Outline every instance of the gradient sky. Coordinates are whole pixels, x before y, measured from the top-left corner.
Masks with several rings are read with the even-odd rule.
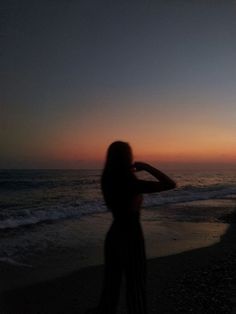
[[[120,139],[130,142],[134,150],[135,158],[152,161],[179,163],[193,162],[208,163],[236,163],[236,2],[228,0],[188,0],[184,1],[172,0],[115,1],[107,0],[87,0],[9,1],[1,4],[1,66],[2,70],[1,83],[2,88],[0,122],[0,168],[27,168],[47,167],[79,168],[98,166],[102,164],[107,146],[114,140]]]

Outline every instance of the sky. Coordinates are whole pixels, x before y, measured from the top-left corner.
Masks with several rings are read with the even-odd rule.
[[[123,140],[129,142],[133,149],[135,159],[152,162],[184,164],[192,163],[213,164],[236,164],[236,17],[236,2],[229,0],[125,0],[116,1],[108,0],[42,0],[38,1],[8,0],[1,3],[1,63],[0,136],[0,168],[86,168],[100,167],[103,163],[108,145],[115,140]]]

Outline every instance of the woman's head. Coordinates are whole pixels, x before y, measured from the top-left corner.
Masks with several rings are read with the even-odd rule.
[[[133,161],[132,150],[129,144],[125,142],[119,141],[114,141],[109,147],[107,152],[106,163],[105,167],[110,169],[117,170],[126,170],[131,169],[132,163]]]

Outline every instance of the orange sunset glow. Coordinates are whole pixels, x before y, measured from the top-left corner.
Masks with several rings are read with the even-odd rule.
[[[37,24],[31,26],[48,43],[47,47],[38,44],[36,35],[28,40],[22,34],[21,46],[14,50],[14,32],[10,32],[4,55],[6,71],[8,75],[4,82],[6,95],[1,112],[2,122],[0,168],[71,167],[98,167],[102,165],[108,145],[115,140],[119,139],[129,142],[133,148],[135,158],[157,162],[186,163],[199,162],[236,163],[236,96],[234,83],[236,77],[234,56],[236,51],[234,27],[235,17],[233,11],[228,6],[215,8],[217,14],[211,15],[211,7],[197,8],[192,12],[192,6],[174,7],[163,4],[143,8],[141,12],[130,7],[129,19],[122,15],[123,22],[119,29],[115,23],[116,15],[114,10],[114,22],[107,28],[98,17],[98,29],[88,23],[88,32],[72,8],[68,6],[68,22],[63,30],[59,25],[57,32],[50,20],[45,20],[47,27],[38,30]],[[61,41],[60,33],[66,34],[61,51],[56,44]],[[36,64],[34,60],[35,55],[42,56]],[[158,18],[158,11],[162,12],[163,18]],[[201,15],[204,10],[210,14]],[[32,51],[26,48],[32,46]]]

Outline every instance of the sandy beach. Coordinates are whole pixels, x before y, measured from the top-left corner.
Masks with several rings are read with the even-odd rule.
[[[225,233],[221,236],[220,240],[206,247],[197,248],[180,253],[164,256],[148,259],[148,305],[149,313],[231,313],[235,305],[235,294],[236,284],[235,280],[236,268],[236,251],[235,247],[236,233],[235,214],[231,214],[221,218],[227,227]],[[22,269],[21,273],[16,266],[1,263],[1,277],[7,280],[6,276],[23,282],[25,276],[25,285],[17,288],[11,285],[1,293],[1,313],[12,314],[26,314],[43,313],[47,314],[78,313],[84,313],[87,309],[95,307],[98,301],[102,286],[103,265],[86,267],[70,272],[65,275],[52,279],[30,284],[30,280],[27,281],[27,271]],[[118,314],[126,313],[123,286],[121,296],[121,300]]]

